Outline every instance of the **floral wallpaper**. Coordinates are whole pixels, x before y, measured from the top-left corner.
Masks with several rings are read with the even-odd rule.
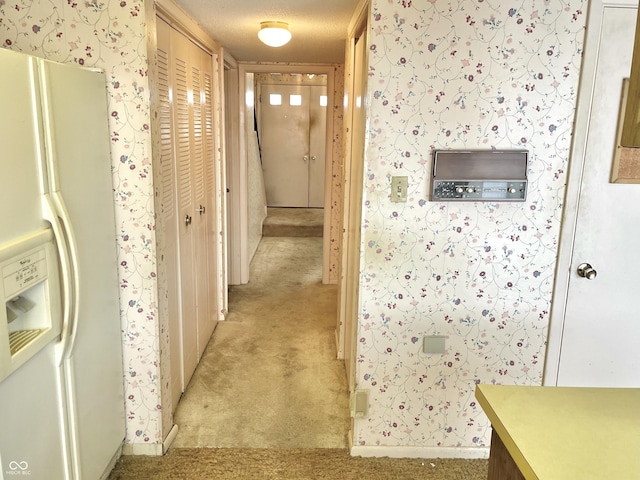
[[[373,0],[369,57],[369,126],[367,143],[357,364],[357,387],[370,390],[369,416],[355,421],[354,443],[363,446],[487,447],[490,424],[473,398],[475,383],[540,384],[581,53],[587,4],[585,0],[529,0],[516,4],[502,0]],[[127,443],[158,444],[162,442],[154,221],[149,100],[143,0],[46,2],[42,0],[0,0],[0,46],[59,61],[103,68],[107,74],[119,254],[126,385]],[[527,148],[531,154],[528,197],[525,203],[449,203],[428,201],[432,148]],[[409,191],[407,203],[390,203],[390,176],[408,175]],[[427,335],[446,335],[445,355],[422,354],[422,338]]]
[[[145,17],[145,5],[143,0],[49,2],[42,0],[0,0],[0,46],[61,62],[101,68],[106,72],[110,117],[112,166],[120,267],[119,271],[124,352],[125,388],[127,423],[127,443],[158,444],[162,442],[159,359],[157,308],[157,295],[154,206],[151,164],[150,106],[147,72]]]
[[[581,0],[528,0],[524,2],[473,0],[373,0],[370,21],[368,100],[369,120],[365,167],[356,387],[369,390],[368,418],[355,419],[354,442],[355,446],[488,447],[490,424],[473,396],[476,383],[541,385],[557,246],[588,2]],[[528,197],[524,203],[434,202],[428,199],[433,149],[526,149],[530,152]],[[390,203],[390,183],[393,175],[408,175],[409,189],[407,203]],[[423,338],[428,335],[446,336],[446,351],[443,355],[422,353]]]
[[[330,236],[329,283],[337,285],[339,277],[339,267],[341,255],[341,241],[343,230],[343,188],[344,148],[345,148],[343,135],[344,127],[344,103],[345,81],[345,70],[344,65],[334,65],[334,94],[333,117],[334,126],[333,143],[333,154],[331,192],[331,213]]]

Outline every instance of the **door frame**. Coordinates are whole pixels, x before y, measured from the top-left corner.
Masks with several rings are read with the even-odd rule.
[[[343,190],[343,226],[342,230],[340,272],[338,279],[338,323],[336,327],[336,339],[338,358],[344,359],[350,398],[352,403],[357,384],[356,379],[356,366],[358,318],[360,283],[360,251],[362,220],[362,203],[364,172],[364,158],[366,154],[366,129],[364,138],[357,138],[353,126],[357,115],[361,115],[361,120],[365,125],[368,113],[367,82],[365,73],[365,89],[362,93],[362,103],[359,109],[355,106],[356,50],[356,40],[364,36],[364,71],[368,70],[369,58],[368,54],[370,38],[369,29],[370,7],[369,0],[361,0],[349,25],[345,66],[345,93],[346,97],[345,128],[345,151],[344,170],[345,174]],[[359,147],[362,151],[362,158],[354,158],[353,154]]]
[[[239,144],[236,168],[230,171],[230,182],[234,186],[229,193],[230,197],[229,201],[234,207],[234,213],[237,217],[238,221],[228,226],[235,231],[232,235],[239,240],[239,246],[234,255],[229,255],[232,265],[229,271],[234,273],[230,283],[244,284],[249,282],[250,253],[248,249],[248,224],[249,220],[248,203],[248,167],[246,139],[244,133],[247,125],[246,112],[247,105],[245,93],[247,89],[247,75],[257,73],[282,73],[321,74],[327,76],[327,86],[328,106],[333,106],[335,101],[335,65],[323,64],[291,64],[265,63],[255,64],[238,62],[238,82],[239,130],[240,134],[238,140]],[[322,278],[324,284],[330,283],[330,269],[331,195],[332,168],[335,159],[332,154],[327,156],[325,164],[325,184]],[[330,114],[327,110],[326,140],[326,152],[333,152],[333,107]]]
[[[632,8],[638,6],[638,0],[593,0],[589,5],[579,86],[575,117],[573,138],[571,148],[566,191],[560,235],[548,334],[543,379],[543,386],[553,386],[557,384],[570,279],[572,274],[571,267],[576,233],[579,202],[591,113],[591,108],[594,98],[595,79],[604,10],[608,8]]]

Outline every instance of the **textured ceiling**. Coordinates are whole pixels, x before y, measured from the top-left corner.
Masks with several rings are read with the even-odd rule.
[[[257,62],[335,63],[343,63],[347,27],[359,0],[175,0],[185,10],[222,46],[238,61]],[[256,36],[262,21],[283,21],[288,23],[293,39],[285,46],[278,48],[269,47],[261,43]]]

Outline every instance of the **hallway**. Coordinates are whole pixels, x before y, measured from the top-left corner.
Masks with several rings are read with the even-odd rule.
[[[220,322],[178,407],[175,418],[179,431],[172,448],[200,447],[245,448],[346,448],[349,419],[347,387],[343,362],[336,359],[335,337],[337,285],[321,285],[322,237],[264,237],[251,264],[251,283],[231,287],[229,294],[230,312],[226,321]]]

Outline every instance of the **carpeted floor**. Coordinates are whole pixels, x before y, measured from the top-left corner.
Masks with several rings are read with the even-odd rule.
[[[201,449],[173,449],[163,457],[125,457],[118,463],[108,480],[160,480],[205,479],[218,480],[410,480],[483,480],[487,478],[488,460],[432,459],[403,459],[350,457],[346,449]]]
[[[177,409],[174,420],[180,429],[172,447],[255,448],[345,448],[349,421],[348,390],[343,362],[336,359],[335,333],[337,313],[337,286],[321,284],[322,238],[308,237],[286,238],[264,237],[251,264],[250,284],[230,287],[230,313],[226,321],[220,322],[206,351]]]
[[[251,266],[251,283],[230,288],[230,313],[227,320],[219,324],[175,415],[175,422],[179,427],[178,435],[167,455],[160,457],[129,456],[120,458],[109,480],[179,479],[324,480],[402,480],[406,479],[471,480],[486,480],[488,460],[435,460],[350,457],[347,447],[349,416],[347,385],[343,362],[336,359],[335,342],[337,286],[321,284],[322,237],[264,237]]]
[[[268,207],[268,215],[264,222],[262,232],[264,237],[322,237],[323,233],[324,209],[290,208],[284,208]]]

